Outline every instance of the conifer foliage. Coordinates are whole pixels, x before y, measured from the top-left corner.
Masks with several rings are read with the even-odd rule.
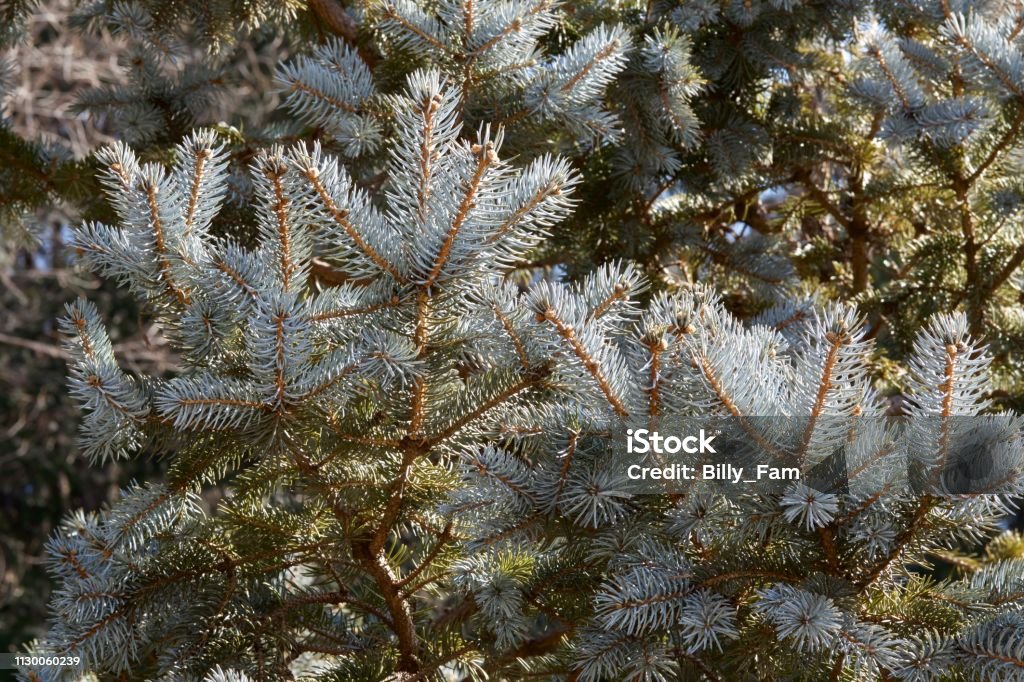
[[[1021,265],[995,254],[1010,214],[990,208],[1014,198],[1017,24],[978,19],[1003,15],[1003,3],[970,3],[726,2],[579,3],[380,0],[337,15],[341,35],[281,64],[276,75],[291,119],[260,143],[226,127],[194,131],[168,153],[118,142],[95,155],[113,220],[87,221],[74,231],[81,264],[127,288],[166,332],[183,368],[173,376],[143,376],[119,367],[102,315],[87,299],[70,303],[64,322],[71,392],[81,406],[80,449],[94,459],[165,457],[166,481],[130,485],[110,509],[70,516],[49,543],[49,568],[57,581],[50,630],[34,651],[81,656],[80,668],[23,670],[23,679],[356,680],[1013,680],[1024,670],[1024,539],[1003,524],[1024,487],[1021,417],[991,413],[992,373],[1012,365],[1011,342],[991,351],[981,338],[992,292],[975,288],[986,269]],[[829,296],[858,293],[874,315],[905,288],[881,276],[871,299],[866,260],[813,296],[798,293],[817,248],[860,257],[883,249],[882,210],[912,172],[934,170],[939,220],[977,227],[978,248],[960,300],[912,309],[899,388],[922,456],[907,466],[894,458],[883,417],[891,406],[876,390],[878,321]],[[759,447],[788,447],[809,468],[844,450],[850,485],[841,491],[795,481],[772,493],[696,485],[680,493],[637,494],[619,468],[622,433],[684,418],[727,418]],[[962,492],[941,476],[960,442],[1002,434],[993,460],[999,485]],[[821,101],[811,98],[840,42],[858,76]],[[95,4],[96,16],[146,17],[162,2]],[[960,248],[926,233],[915,254]],[[775,215],[762,212],[764,191],[785,183]],[[157,125],[138,125],[141,146],[169,132]],[[538,265],[562,265],[572,278],[540,276]],[[243,3],[260,19],[272,3]],[[993,114],[982,87],[1006,106]],[[357,17],[370,37],[348,31]]]
[[[225,153],[212,133],[198,132],[180,145],[172,168],[143,163],[123,144],[105,150],[103,180],[119,221],[84,225],[75,243],[88,267],[124,282],[169,329],[188,369],[176,378],[134,377],[118,368],[97,310],[85,300],[70,304],[64,326],[72,356],[71,388],[84,409],[81,445],[97,459],[157,450],[172,456],[166,483],[131,486],[108,512],[70,517],[50,544],[50,568],[61,583],[53,600],[54,626],[38,650],[82,655],[82,671],[155,679],[514,679],[527,676],[580,680],[781,677],[803,669],[811,677],[935,679],[956,675],[1008,680],[1020,663],[1018,536],[1002,533],[987,558],[959,577],[935,582],[907,568],[961,539],[998,535],[997,522],[1024,481],[1018,456],[998,496],[912,496],[883,475],[845,497],[794,484],[782,495],[631,496],[611,463],[613,433],[664,415],[802,415],[807,456],[836,438],[820,418],[880,414],[884,408],[870,387],[865,362],[870,345],[852,308],[779,309],[751,328],[734,320],[711,291],[696,288],[638,303],[646,281],[631,267],[612,263],[577,285],[539,281],[521,290],[501,277],[570,213],[577,177],[563,160],[542,156],[522,168],[502,159],[502,131],[483,126],[468,140],[457,115],[462,92],[434,71],[418,71],[393,101],[396,133],[382,196],[369,196],[334,157],[304,143],[266,150],[250,166],[257,239],[247,247],[209,231],[228,194]],[[920,338],[913,367],[915,411],[940,418],[978,415],[989,359],[967,334],[964,317],[939,317]],[[199,495],[212,482],[229,491],[214,513],[205,510]],[[314,261],[327,264],[335,283],[320,282]]]

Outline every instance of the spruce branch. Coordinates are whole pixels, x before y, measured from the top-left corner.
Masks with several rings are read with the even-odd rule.
[[[197,132],[168,154],[148,143],[138,157],[121,143],[98,155],[110,215],[75,230],[83,265],[127,285],[182,359],[175,376],[135,376],[120,368],[98,311],[78,303],[65,323],[72,392],[84,408],[83,443],[103,458],[153,450],[171,459],[167,486],[126,490],[108,511],[69,519],[51,542],[55,622],[39,652],[82,651],[83,674],[241,681],[319,675],[342,679],[565,678],[584,680],[743,677],[756,659],[761,676],[883,680],[1016,671],[1020,564],[1007,540],[973,561],[945,548],[990,539],[1021,485],[1019,417],[987,414],[993,378],[1005,366],[1006,344],[989,356],[963,314],[913,322],[924,308],[954,310],[969,278],[971,316],[1002,323],[1017,258],[1013,227],[1016,106],[979,53],[1005,72],[1016,57],[999,51],[1016,22],[975,29],[1004,9],[979,7],[970,51],[924,11],[881,6],[878,32],[860,32],[858,8],[792,2],[651,4],[642,23],[635,9],[524,2],[390,0],[365,6],[366,31],[337,3],[301,3],[339,36],[289,60],[275,71],[292,119],[281,128],[289,146],[230,148],[241,132]],[[685,494],[636,494],[617,468],[627,427],[671,425],[675,419],[725,420],[745,447],[779,459],[795,453],[807,468],[838,451],[847,465],[849,491],[819,491],[807,480],[763,494],[694,483]],[[908,484],[947,483],[961,434],[958,417],[1003,436],[992,477],[1000,492],[912,494]],[[875,387],[895,376],[918,449],[907,471]],[[863,313],[828,302],[845,252]],[[943,556],[958,568],[941,584],[919,577],[923,566]],[[213,485],[227,493],[207,512],[196,497]],[[835,63],[828,50],[837,44],[865,58]],[[374,70],[352,45],[379,47]],[[1005,121],[994,125],[992,100],[1003,97]],[[140,140],[154,121],[140,112]],[[515,124],[489,129],[486,118]]]

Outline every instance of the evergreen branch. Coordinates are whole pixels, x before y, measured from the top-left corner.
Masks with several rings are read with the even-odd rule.
[[[88,321],[82,307],[75,306],[69,309],[69,317],[77,333],[85,357],[93,361],[98,360],[88,332]]]
[[[767,284],[776,285],[783,283],[784,279],[779,276],[774,276],[761,272],[759,272],[738,262],[734,259],[730,259],[728,254],[723,252],[709,244],[700,244],[699,249],[710,256],[713,261],[732,269],[741,274],[756,280],[762,281]]]
[[[843,213],[835,203],[828,197],[827,193],[819,188],[810,178],[808,174],[798,174],[797,179],[804,188],[810,193],[815,202],[821,206],[842,226],[849,229],[851,224],[851,219]]]
[[[1014,142],[1019,134],[1024,123],[1024,104],[1017,106],[1017,110],[1013,120],[1009,128],[994,146],[989,151],[985,158],[965,179],[967,184],[972,185],[978,180],[1006,148]]]
[[[418,682],[422,680],[429,680],[434,679],[434,674],[449,663],[470,652],[478,649],[477,645],[467,644],[431,662],[427,665],[422,666],[421,670],[408,678],[408,682]],[[467,0],[471,4],[473,0]]]
[[[386,17],[396,22],[406,30],[422,39],[437,49],[444,53],[448,53],[453,52],[451,48],[438,40],[399,14],[392,2],[389,1],[384,4],[384,11]]]
[[[540,656],[547,656],[562,645],[573,632],[565,626],[560,626],[527,640],[514,649],[494,660],[489,669],[494,670],[500,670],[503,665],[523,659]]]
[[[677,183],[679,179],[673,175],[663,181],[656,187],[651,196],[645,199],[642,205],[641,213],[645,215],[650,213],[654,205],[664,192]],[[712,217],[711,223],[717,218],[717,214]],[[727,208],[722,210],[728,210]]]
[[[477,58],[513,33],[519,31],[524,23],[522,18],[517,16],[490,39],[474,50],[470,53],[470,57]],[[524,15],[524,17],[532,17],[550,8],[555,4],[550,0],[541,0],[533,5]],[[467,22],[467,36],[469,35],[468,24]]]
[[[411,400],[411,410],[408,434],[411,437],[420,437],[422,430],[426,405],[426,381],[421,377],[417,377],[413,383],[413,388]]]
[[[661,377],[661,354],[667,349],[663,341],[659,339],[652,339],[647,346],[650,354],[649,386],[647,390],[648,396],[648,413],[652,420],[660,416],[661,412],[661,396],[659,388]]]
[[[937,486],[941,473],[947,468],[950,433],[950,419],[953,407],[956,371],[956,363],[959,351],[955,344],[950,343],[945,346],[946,358],[944,372],[944,382],[938,387],[942,397],[940,417],[941,421],[939,444],[939,461],[937,466],[933,467],[932,484]]]
[[[512,63],[496,68],[474,72],[471,83],[482,82],[487,82],[493,79],[501,77],[506,77],[516,72],[520,72],[536,66],[536,61],[529,61]]]
[[[60,552],[61,560],[62,561],[70,565],[80,579],[84,579],[88,578],[90,574],[84,567],[77,557],[77,551],[71,549],[67,549],[69,550]]]
[[[548,370],[539,371],[532,371],[525,374],[520,380],[504,389],[485,401],[470,412],[463,415],[442,431],[428,439],[429,444],[438,444],[447,440],[456,434],[469,424],[475,421],[491,410],[526,390],[540,383],[548,374]]]
[[[399,283],[405,283],[406,279],[394,265],[382,256],[369,244],[363,238],[347,218],[347,210],[340,209],[328,193],[319,178],[319,174],[315,168],[311,167],[304,171],[304,175],[309,181],[327,210],[335,222],[349,237],[360,251],[379,267]]]
[[[424,96],[418,112],[422,117],[422,125],[420,146],[418,188],[416,194],[418,202],[418,217],[421,223],[425,223],[428,215],[433,165],[435,121],[434,117],[440,108],[442,100],[441,94],[437,93],[431,97]]]
[[[131,189],[131,178],[128,173],[128,169],[125,168],[123,162],[115,161],[109,165],[108,168],[113,173],[120,183],[122,190],[127,191]]]
[[[589,315],[589,320],[597,320],[607,313],[616,302],[626,299],[631,287],[619,281],[612,290],[593,310]]]
[[[201,569],[187,569],[160,577],[147,584],[142,586],[132,593],[129,600],[124,602],[121,606],[102,618],[66,644],[63,651],[74,652],[87,640],[115,621],[130,616],[133,605],[147,595],[174,584],[186,581],[208,573],[224,573],[233,571],[235,567],[246,564],[256,563],[264,559],[279,556],[281,550],[274,550],[270,552],[259,553],[238,559],[227,559],[212,566]],[[276,563],[264,568],[263,573],[269,573],[302,563],[306,560],[300,559]],[[295,552],[303,552],[321,548],[322,542],[296,548]]]
[[[173,280],[172,269],[168,256],[164,233],[163,225],[157,201],[157,187],[155,183],[147,181],[144,185],[150,214],[150,225],[154,234],[156,253],[161,276],[168,290],[180,304],[186,305],[192,302],[188,294],[179,288]]]
[[[272,315],[271,321],[274,326],[275,339],[274,344],[274,374],[276,411],[281,412],[285,409],[284,402],[286,391],[285,366],[285,333],[284,324],[287,318],[286,313]]]
[[[578,338],[575,330],[569,325],[558,317],[554,309],[549,307],[542,313],[542,319],[551,323],[562,337],[570,346],[577,358],[581,361],[588,372],[594,378],[606,399],[616,413],[622,417],[628,417],[629,414],[621,400],[614,393],[608,380],[605,376],[598,361],[589,354]]]
[[[970,292],[976,291],[979,280],[977,257],[979,247],[976,241],[974,221],[974,213],[971,207],[969,194],[970,186],[960,171],[957,169],[952,180],[952,188],[955,194],[961,231],[964,241],[964,247],[966,278],[966,289]],[[968,315],[972,335],[982,337],[982,311],[979,306],[979,302],[975,296],[968,295]]]
[[[91,374],[87,379],[89,386],[97,391],[111,408],[127,417],[133,421],[137,421],[138,417],[132,409],[122,403],[105,387],[103,379],[98,374]]]
[[[448,576],[443,573],[438,573],[424,578],[404,588],[402,592],[404,598],[410,598],[430,585],[446,581]],[[460,536],[457,540],[464,540],[465,538]]]
[[[195,155],[195,167],[189,192],[185,215],[185,231],[188,235],[193,230],[199,200],[205,166],[209,159],[213,156],[213,152],[207,148],[201,148],[196,150]]]
[[[731,416],[736,418],[743,429],[756,443],[759,447],[775,456],[786,455],[787,453],[781,452],[771,443],[767,441],[742,412],[725,389],[706,354],[698,353],[695,358],[698,367],[718,401],[724,406]]]
[[[594,662],[599,661],[607,655],[630,640],[630,636],[623,633],[615,633],[614,635],[603,639],[599,648],[591,648],[588,652],[588,662]],[[571,674],[569,678],[570,682],[578,682],[583,671],[578,663],[573,666]]]
[[[502,114],[502,118],[500,120],[502,126],[508,128],[521,121],[533,113],[531,108],[527,107],[522,107],[509,114]]]
[[[841,652],[837,655],[831,670],[830,677],[830,682],[839,682],[843,671],[845,658],[845,652]],[[845,633],[839,633],[845,638],[854,643],[858,643],[855,640],[845,635]]]
[[[836,527],[844,526],[854,520],[861,514],[870,509],[885,495],[890,492],[893,486],[892,482],[887,482],[877,491],[866,498],[859,504],[850,509],[847,513],[842,516],[835,519],[833,523]]]
[[[352,649],[351,645],[347,647],[333,646],[322,644],[316,644],[308,642],[297,644],[292,654],[296,658],[303,653],[325,654],[330,656],[347,657],[352,655]]]
[[[360,286],[370,285],[371,281],[367,279],[354,280],[349,275],[334,268],[325,261],[320,258],[313,257],[310,261],[310,273],[315,280],[329,287],[335,287],[350,283]]]
[[[791,582],[800,582],[801,576],[779,571],[756,569],[741,569],[722,573],[701,580],[699,584],[704,587],[712,587],[731,580],[744,579],[767,579],[776,581]]]
[[[524,205],[519,208],[508,218],[487,238],[486,243],[490,245],[501,239],[535,209],[551,196],[557,196],[561,194],[561,185],[557,183],[550,183],[538,188]]]
[[[993,604],[997,606],[1010,603],[1015,603],[1024,600],[1024,591],[1021,592],[1011,593],[999,597],[993,600]]]
[[[105,561],[109,561],[114,555],[114,551],[109,544],[102,538],[91,532],[83,526],[78,526],[75,531],[82,535],[93,548],[98,551]]]
[[[838,361],[840,350],[847,339],[845,333],[837,333],[830,331],[825,334],[825,339],[830,345],[822,368],[814,403],[811,408],[807,424],[802,435],[801,444],[797,456],[798,466],[802,466],[819,418],[822,414],[828,394],[832,389],[833,372]]]
[[[342,426],[338,423],[336,415],[332,413],[328,415],[328,423],[334,434],[343,440],[350,442],[384,448],[389,448],[396,449],[401,447],[401,441],[394,439],[381,439],[344,433]]]
[[[563,461],[559,471],[559,475],[557,487],[555,493],[552,498],[551,507],[556,509],[567,479],[576,450],[580,433],[577,431],[572,431],[569,437],[569,441]]]
[[[319,146],[262,152],[244,179],[208,135],[178,147],[170,177],[119,145],[99,160],[118,225],[89,224],[79,239],[86,262],[103,276],[123,279],[156,316],[182,363],[181,377],[125,375],[93,308],[63,322],[75,396],[87,409],[83,431],[105,455],[150,445],[176,454],[165,489],[125,496],[111,511],[67,521],[47,552],[59,581],[47,652],[82,636],[83,675],[238,680],[286,677],[312,662],[326,676],[432,680],[443,673],[584,680],[679,676],[723,680],[749,672],[736,653],[758,657],[766,677],[786,678],[803,660],[820,676],[896,678],[920,659],[928,673],[1016,670],[1010,663],[972,656],[966,645],[1015,658],[1017,563],[991,570],[993,586],[955,573],[935,596],[905,588],[901,579],[962,537],[985,540],[1009,498],[977,493],[917,500],[909,494],[887,431],[826,429],[827,412],[881,415],[862,325],[850,310],[840,327],[821,323],[818,301],[843,287],[819,286],[803,300],[766,309],[767,300],[830,281],[845,247],[869,318],[888,316],[879,352],[897,352],[927,306],[972,306],[972,330],[992,309],[994,361],[1008,367],[1007,286],[1024,262],[1024,247],[999,254],[1021,194],[1012,171],[1024,113],[1007,109],[995,127],[982,120],[1004,89],[930,17],[900,10],[899,38],[878,43],[882,67],[861,51],[876,96],[867,115],[835,90],[858,66],[828,58],[822,23],[842,35],[863,12],[789,0],[679,12],[650,2],[647,17],[677,28],[641,27],[636,7],[557,13],[553,0],[388,0],[363,7],[379,24],[384,52],[376,79],[350,49],[334,39],[277,72],[292,113],[345,151],[348,169]],[[645,499],[630,494],[602,454],[616,438],[614,423],[646,410],[646,423],[711,413],[741,425],[742,441],[778,457],[832,445],[849,448],[857,491],[816,500],[795,485],[779,496],[722,496],[710,489]],[[949,420],[987,410],[989,356],[968,337],[966,318],[942,316],[915,346],[906,378],[906,413]],[[998,2],[973,14],[971,34],[1001,68],[1017,59],[997,41],[1015,24]],[[524,170],[497,158],[498,141],[465,142],[462,125],[489,113],[522,122],[510,143]],[[628,237],[637,266],[602,268],[577,284],[530,276],[523,258],[585,274]],[[298,2],[325,32],[336,10],[340,33],[367,43],[339,0]],[[708,64],[709,97],[692,113],[691,36]],[[226,478],[230,501],[211,517],[192,505],[201,488]],[[709,161],[680,141],[680,122],[713,130]],[[811,417],[796,429],[759,430],[758,415],[791,414],[797,407]],[[941,442],[926,434],[927,462],[953,448],[956,432],[944,420]],[[577,179],[569,162],[543,155],[548,142],[574,151],[589,173]],[[726,300],[699,286],[694,265],[725,276]],[[584,185],[582,212],[564,235],[552,228],[570,213],[575,185]],[[599,133],[614,127],[624,140],[588,157]],[[994,559],[1017,551],[1016,536],[989,550]],[[151,113],[160,122],[177,107],[170,97]],[[629,31],[657,35],[632,52]],[[640,272],[650,274],[658,294],[647,300]],[[750,87],[769,109],[743,106]],[[568,20],[575,44],[550,29]],[[356,116],[301,87],[363,111]],[[393,76],[413,70],[404,96]],[[1015,469],[1001,478],[1011,491],[1021,483]],[[936,614],[917,613],[928,598],[941,606]],[[151,144],[141,158],[168,157]],[[375,148],[386,129],[391,149]]]
[[[289,89],[293,92],[301,92],[325,103],[342,111],[353,114],[360,113],[360,108],[352,105],[344,101],[332,96],[308,83],[295,79],[290,82]]]
[[[835,543],[835,535],[833,529],[834,523],[816,528],[815,531],[825,557],[826,564],[833,575],[842,575],[841,565],[839,559]]]
[[[1007,282],[1010,278],[1024,262],[1024,245],[1020,245],[1014,251],[1011,257],[989,282],[987,288],[992,293]]]
[[[308,624],[306,626],[309,631],[327,640],[335,643],[341,646],[350,646],[350,641],[329,631],[324,628]],[[381,621],[386,623],[386,618]]]
[[[320,395],[336,384],[350,375],[360,366],[361,362],[355,361],[345,366],[339,371],[335,373],[326,381],[310,389],[299,398],[299,401],[311,399]]]
[[[496,471],[492,470],[474,454],[471,463],[477,470],[481,474],[495,479],[499,481],[509,489],[530,501],[531,503],[536,504],[537,500],[535,496],[528,490],[514,481],[508,476]]]
[[[482,546],[493,546],[517,534],[525,529],[543,522],[545,517],[539,513],[535,513],[502,530],[475,540]]]
[[[72,653],[78,650],[79,646],[94,636],[104,628],[126,615],[126,608],[122,607],[113,611],[106,616],[102,618],[84,632],[68,642],[64,649],[67,653]]]
[[[872,45],[868,51],[875,59],[878,63],[885,77],[889,82],[894,92],[905,110],[912,111],[914,108],[910,102],[899,80],[895,76],[881,51],[876,45]]]
[[[212,262],[216,268],[225,274],[251,297],[255,300],[259,300],[259,295],[255,288],[248,283],[237,270],[233,268],[220,258],[214,258]]]
[[[952,412],[954,394],[956,361],[960,350],[953,344],[948,344],[945,349],[947,354],[945,366],[945,382],[938,388],[942,394],[942,406],[940,416],[945,419],[951,416]],[[943,448],[948,444],[944,443]]]
[[[964,648],[974,656],[981,658],[1008,664],[1016,668],[1024,670],[1024,658],[1020,658],[1012,656],[1001,654],[997,652],[988,650],[979,646],[964,645]]]
[[[474,0],[465,0],[463,7],[465,39],[468,45],[472,38],[475,16],[475,4]]]
[[[272,209],[276,217],[277,234],[279,243],[279,264],[282,280],[282,285],[285,291],[290,290],[290,279],[293,272],[298,266],[292,262],[291,231],[287,213],[289,201],[285,195],[281,180],[286,170],[283,166],[276,166],[269,162],[265,168],[265,174],[272,184],[275,202]]]
[[[264,403],[256,401],[250,401],[238,399],[220,398],[179,398],[175,402],[182,406],[210,406],[233,407],[243,407],[257,409],[268,409],[268,406]]]
[[[562,93],[566,93],[570,91],[595,68],[603,61],[614,55],[621,46],[621,41],[617,38],[613,38],[608,45],[600,50],[562,85],[560,89]]]
[[[398,296],[393,296],[385,301],[357,308],[331,310],[316,314],[310,317],[310,321],[320,322],[354,316],[366,315],[400,305],[401,301]]]
[[[454,525],[449,521],[435,540],[435,544],[423,559],[403,578],[399,580],[396,584],[399,588],[404,588],[414,581],[422,572],[430,566],[444,548],[450,543],[453,538],[452,530]],[[403,594],[407,597],[411,596],[414,591],[410,589]]]
[[[883,560],[874,566],[857,584],[862,591],[872,584],[903,552],[918,530],[920,525],[926,518],[928,514],[938,503],[938,499],[930,495],[922,495],[906,527],[895,540],[891,549]]]
[[[490,164],[497,161],[497,155],[493,148],[493,144],[489,141],[482,145],[474,145],[474,152],[479,155],[477,165],[465,191],[450,228],[444,240],[423,286],[428,289],[433,286],[447,262],[459,232],[469,213],[475,204],[475,198],[487,169]]]
[[[334,33],[354,45],[357,41],[357,25],[353,19],[342,7],[332,0],[309,0],[308,5],[315,15]]]
[[[968,39],[963,30],[966,26],[961,16],[959,20],[955,18],[947,0],[939,0],[944,16],[958,28],[950,32],[955,42],[973,56],[990,71],[1005,88],[1019,98],[1024,98],[1024,90],[1019,86],[1014,78],[1003,70],[992,56],[982,50],[972,41]]]
[[[401,440],[402,460],[397,474],[390,484],[386,506],[381,516],[381,521],[373,535],[368,550],[371,555],[380,555],[388,537],[400,513],[403,502],[404,491],[416,461],[429,452],[430,445],[423,440],[415,439],[412,434]]]
[[[491,307],[506,333],[512,342],[521,365],[524,370],[529,370],[530,366],[529,359],[526,353],[522,342],[512,326],[511,322],[505,314],[500,309],[496,303],[491,303]]]
[[[414,334],[413,341],[417,349],[418,357],[426,357],[428,336],[427,318],[429,313],[430,294],[428,289],[421,287],[417,293]],[[426,380],[422,377],[417,377],[413,383],[411,403],[411,410],[408,433],[409,438],[417,438],[421,436],[426,406]]]
[[[376,617],[389,627],[394,626],[390,618],[383,612],[372,605],[353,597],[343,587],[336,591],[307,594],[293,597],[281,602],[272,610],[266,614],[266,618],[273,620],[292,610],[306,606],[324,604],[324,605],[345,604],[363,611]]]
[[[213,623],[221,617],[231,599],[234,595],[237,588],[237,579],[234,570],[226,571],[228,583],[212,617],[207,619],[209,624],[203,628],[203,632],[200,638],[190,650],[190,653],[202,652],[210,638],[213,634],[215,626]]]
[[[791,315],[773,325],[773,328],[777,331],[782,331],[805,320],[808,314],[806,310],[798,309]]]

